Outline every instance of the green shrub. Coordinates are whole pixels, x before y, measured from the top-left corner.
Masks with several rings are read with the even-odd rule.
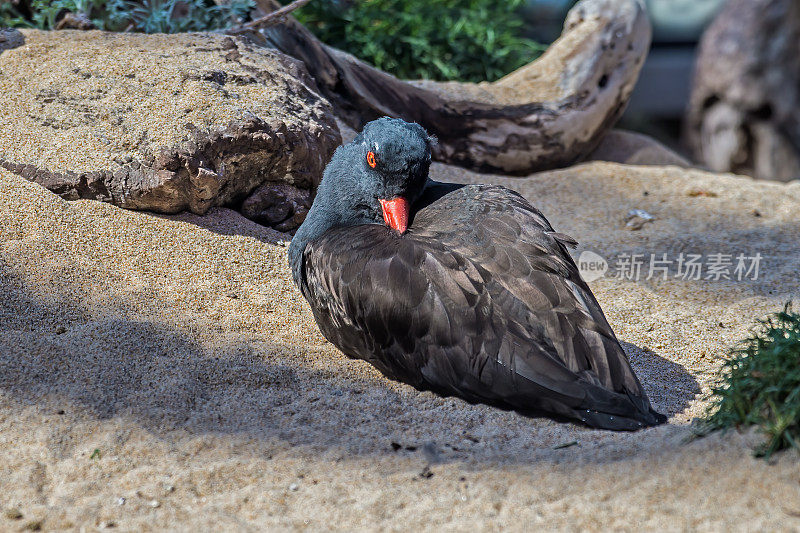
[[[91,20],[96,28],[111,31],[122,31],[127,29],[148,33],[170,33],[213,30],[227,27],[239,20],[245,20],[254,5],[253,0],[234,0],[225,5],[217,5],[211,0],[29,0],[16,7],[9,3],[0,4],[0,25],[14,27],[34,27],[47,30],[53,29],[66,12],[84,15]]]
[[[171,33],[212,30],[227,27],[235,20],[245,20],[255,3],[250,0],[236,0],[224,5],[209,4],[202,0],[142,0],[140,4],[136,4],[130,11],[130,18],[138,30],[147,33]]]
[[[703,432],[742,426],[758,426],[766,437],[766,442],[756,450],[756,455],[768,457],[776,451],[792,447],[800,452],[800,356],[800,314],[793,312],[791,306],[787,305],[783,312],[777,313],[760,322],[759,327],[737,348],[732,351],[731,356],[723,365],[719,381],[712,391],[713,397],[712,405],[701,427]]]
[[[517,12],[525,0],[511,0],[500,2],[489,0],[314,0],[293,14],[326,44],[349,52],[383,70],[405,79],[425,78],[439,80],[492,81],[535,59],[544,49],[541,45],[521,37],[522,22]]]
[[[41,29],[54,29],[61,15],[67,12],[86,15],[99,29],[118,29],[108,27],[122,24],[127,2],[123,0],[114,0],[107,2],[103,0],[31,0],[30,7],[32,26]]]
[[[23,28],[32,27],[32,25],[14,4],[0,0],[0,27],[4,27]]]

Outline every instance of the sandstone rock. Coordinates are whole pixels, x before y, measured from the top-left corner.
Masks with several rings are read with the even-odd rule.
[[[800,4],[795,0],[731,0],[706,32],[701,43],[687,123],[687,137],[697,159],[715,171],[732,171],[760,178],[785,181],[800,178]]]
[[[124,207],[167,213],[189,210],[200,215],[215,205],[239,205],[264,182],[283,182],[305,190],[314,189],[341,138],[327,102],[317,94],[317,88],[302,64],[276,51],[254,46],[239,38],[210,34],[152,35],[68,31],[46,32],[23,30],[24,43],[0,54],[0,165],[69,199],[97,199]]]

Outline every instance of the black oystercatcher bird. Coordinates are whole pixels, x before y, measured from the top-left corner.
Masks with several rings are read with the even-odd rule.
[[[291,242],[288,254],[295,282],[310,305],[323,335],[348,356],[368,361],[388,377],[427,390],[529,414],[571,419],[598,428],[627,431],[663,423],[667,418],[654,411],[602,311],[566,249],[576,241],[555,231],[542,214],[519,194],[500,186],[443,184],[428,179],[432,140],[421,126],[397,119],[383,118],[369,123],[353,141],[338,148],[326,169],[309,214]]]

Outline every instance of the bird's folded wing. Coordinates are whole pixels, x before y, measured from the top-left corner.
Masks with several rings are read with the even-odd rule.
[[[643,391],[598,303],[582,278],[567,249],[577,244],[571,237],[555,232],[543,215],[518,193],[499,186],[476,185],[463,188],[443,198],[452,206],[427,211],[422,235],[439,242],[450,250],[463,256],[471,257],[492,275],[487,287],[508,320],[518,323],[529,334],[537,335],[536,325],[544,326],[544,334],[551,342],[559,357],[569,369],[587,379],[612,390],[643,396]],[[459,206],[472,206],[448,223],[460,229],[442,229],[448,211],[458,213]]]
[[[502,187],[468,186],[447,195],[417,213],[411,232],[401,237],[379,224],[333,229],[307,247],[305,258],[310,275],[307,290],[318,303],[317,318],[326,336],[348,355],[368,359],[390,377],[403,379],[417,386],[484,401],[523,403],[534,396],[574,407],[587,403],[614,404],[623,398],[603,395],[603,390],[641,397],[645,396],[597,303],[581,278],[565,247],[575,241],[554,232],[545,218],[522,197]]]

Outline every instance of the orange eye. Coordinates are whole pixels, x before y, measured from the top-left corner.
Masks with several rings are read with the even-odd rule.
[[[375,168],[377,164],[376,161],[375,155],[372,151],[368,151],[367,156],[367,162],[371,168]]]

